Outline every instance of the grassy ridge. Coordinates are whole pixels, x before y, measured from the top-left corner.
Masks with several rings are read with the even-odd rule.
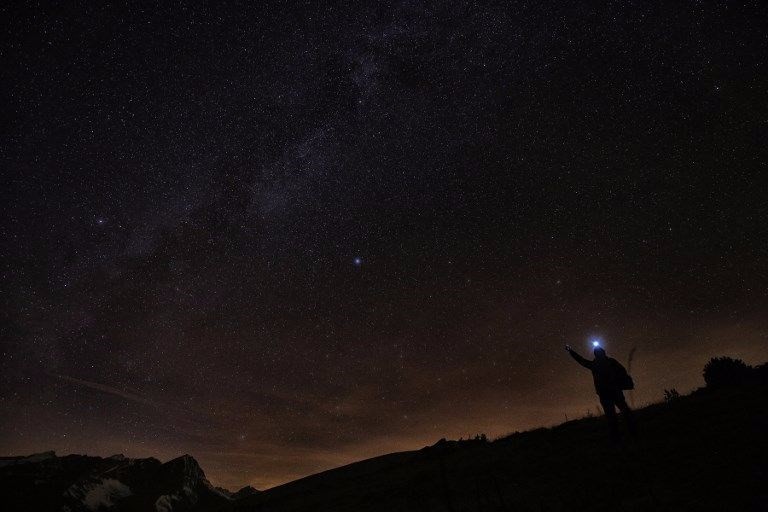
[[[455,512],[602,510],[768,510],[768,385],[754,384],[710,392],[702,392],[636,411],[640,433],[639,438],[610,443],[604,418],[589,418],[572,421],[553,428],[520,433],[492,442],[448,442],[418,451],[398,453],[371,459],[308,477],[270,490],[236,505],[238,511],[293,512],[328,510],[338,512],[384,511]]]

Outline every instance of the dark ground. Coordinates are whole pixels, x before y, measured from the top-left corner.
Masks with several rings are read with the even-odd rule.
[[[441,441],[422,450],[389,454],[321,473],[261,492],[246,488],[235,495],[212,487],[196,460],[188,455],[163,463],[155,459],[128,459],[119,455],[107,458],[79,455],[56,456],[51,452],[30,457],[3,457],[0,461],[0,510],[84,511],[100,507],[87,497],[106,490],[112,493],[101,504],[116,512],[159,510],[156,503],[165,503],[165,510],[199,512],[316,512],[366,512],[628,511],[699,510],[726,511],[768,511],[768,383],[764,381],[705,391],[636,410],[641,435],[611,442],[604,417],[594,417],[572,421],[553,428],[517,433],[495,441]]]
[[[711,392],[703,392],[637,410],[641,437],[613,444],[608,439],[603,417],[572,421],[554,428],[515,434],[491,443],[473,442],[449,442],[419,451],[392,454],[315,475],[267,491],[238,504],[235,510],[292,511],[429,511],[692,510],[768,510],[768,385],[759,384]]]

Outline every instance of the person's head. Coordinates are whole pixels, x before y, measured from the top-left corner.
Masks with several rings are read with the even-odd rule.
[[[596,359],[601,359],[606,357],[606,353],[604,349],[598,346],[594,348],[593,353]]]

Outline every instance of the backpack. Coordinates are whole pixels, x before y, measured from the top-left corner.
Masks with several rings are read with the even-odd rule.
[[[634,390],[634,383],[632,378],[627,371],[621,364],[614,360],[615,382],[621,390]]]

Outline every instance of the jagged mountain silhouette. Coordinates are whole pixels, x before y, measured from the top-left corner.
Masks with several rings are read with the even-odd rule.
[[[189,454],[162,464],[155,459],[100,458],[77,455],[57,457],[52,452],[25,457],[0,458],[0,483],[3,510],[228,511],[296,512],[309,511],[421,511],[700,510],[766,510],[768,499],[768,375],[768,366],[763,365],[736,385],[722,385],[637,410],[641,436],[614,444],[607,439],[604,418],[588,417],[548,428],[518,433],[496,440],[441,441],[420,450],[388,454],[320,473],[261,492],[247,487],[235,493],[213,487],[196,461]]]

